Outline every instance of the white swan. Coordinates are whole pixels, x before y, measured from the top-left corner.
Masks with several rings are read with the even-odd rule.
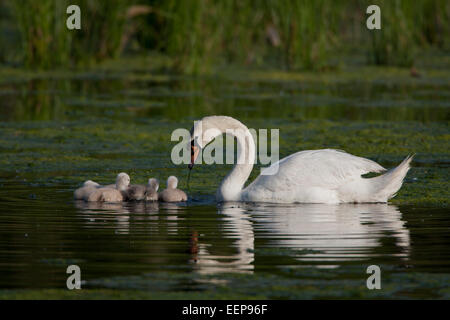
[[[370,172],[383,172],[387,170],[372,160],[351,155],[342,151],[329,149],[300,151],[282,159],[267,169],[277,173],[270,175],[259,175],[247,188],[242,189],[252,170],[255,159],[255,144],[248,128],[236,119],[225,116],[209,116],[197,121],[191,131],[191,162],[188,168],[192,168],[199,153],[199,149],[203,148],[216,137],[225,133],[235,135],[239,148],[245,152],[238,153],[237,162],[230,173],[222,181],[217,192],[217,201],[244,201],[286,203],[353,203],[386,202],[395,195],[400,188],[409,169],[412,156],[408,156],[401,164],[381,175],[373,178],[364,178],[360,176]]]

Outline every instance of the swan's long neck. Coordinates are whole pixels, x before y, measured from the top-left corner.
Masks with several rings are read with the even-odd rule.
[[[217,127],[222,133],[229,134],[237,138],[238,150],[238,154],[236,163],[233,168],[221,183],[217,191],[217,201],[237,201],[241,200],[241,193],[245,183],[250,175],[255,161],[255,144],[252,136],[247,127],[240,122],[232,118],[224,117],[226,121],[221,122]]]

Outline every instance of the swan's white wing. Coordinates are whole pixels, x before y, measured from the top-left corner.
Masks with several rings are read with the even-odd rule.
[[[323,149],[321,150],[310,150],[298,152],[280,160],[276,163],[270,166],[275,169],[278,164],[278,171],[273,175],[260,175],[248,187],[245,191],[253,193],[268,193],[275,192],[279,194],[283,192],[290,192],[306,188],[322,188],[330,190],[334,190],[362,175],[371,172],[381,172],[387,170],[372,160],[351,155],[345,152],[331,149]]]

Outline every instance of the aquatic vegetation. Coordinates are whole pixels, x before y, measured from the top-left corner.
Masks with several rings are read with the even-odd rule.
[[[253,128],[280,128],[281,157],[303,149],[336,148],[373,159],[386,167],[394,167],[408,154],[417,153],[404,187],[392,202],[397,203],[448,203],[447,195],[439,190],[447,187],[448,171],[433,167],[447,165],[449,156],[445,146],[449,144],[448,123],[448,73],[434,67],[427,70],[427,77],[412,79],[404,70],[391,68],[338,71],[339,77],[333,74],[300,73],[250,69],[247,73],[233,69],[216,76],[213,85],[209,75],[203,78],[173,77],[158,73],[145,74],[135,71],[147,63],[148,59],[136,59],[126,71],[110,62],[94,71],[69,74],[53,72],[31,74],[5,69],[2,73],[0,91],[9,98],[4,100],[2,119],[9,121],[0,123],[1,155],[2,171],[17,172],[21,176],[30,178],[40,172],[45,175],[62,170],[69,164],[73,174],[64,175],[60,182],[80,183],[99,170],[96,159],[102,159],[104,176],[99,176],[100,180],[130,169],[133,181],[144,184],[157,168],[160,181],[173,174],[181,178],[180,185],[184,189],[187,172],[185,166],[161,165],[169,157],[172,145],[169,141],[170,133],[177,127],[191,128],[193,120],[209,114],[227,114],[240,119]],[[213,183],[218,183],[228,170],[227,166],[205,166],[194,169],[191,188],[194,193],[209,194],[216,188],[207,177],[212,174],[217,175]],[[65,154],[55,157],[62,149]]]
[[[10,126],[0,125],[2,150],[0,157],[0,164],[9,171],[16,172],[25,177],[30,177],[39,173],[49,174],[69,166],[73,173],[78,172],[76,178],[65,177],[62,182],[70,182],[75,183],[89,179],[90,175],[98,172],[101,163],[104,176],[112,176],[109,172],[132,169],[132,173],[141,172],[132,180],[138,183],[145,183],[154,170],[161,167],[161,163],[170,158],[171,144],[166,143],[171,131],[178,127],[176,123],[167,124],[145,123],[134,125],[126,125],[118,121],[104,121],[101,125],[97,121],[87,122],[34,123]],[[405,184],[393,202],[420,203],[434,201],[442,205],[448,203],[447,195],[441,192],[448,184],[448,171],[434,168],[433,164],[446,163],[449,155],[442,150],[442,145],[449,145],[449,136],[446,124],[420,125],[403,122],[339,122],[319,120],[302,121],[300,127],[297,122],[286,122],[281,131],[282,156],[301,149],[328,148],[344,149],[350,153],[370,158],[389,168],[399,163],[405,155],[415,153],[417,155]],[[191,187],[194,192],[211,193],[215,186],[208,186],[212,182],[217,184],[229,169],[227,166],[201,166],[195,169],[191,181],[197,181]],[[168,164],[174,174],[184,178],[187,173],[187,168]],[[216,171],[217,178],[212,181],[206,177]],[[158,177],[163,181],[167,174],[159,170]],[[258,128],[257,122],[248,122]],[[64,155],[53,157],[63,151]],[[127,139],[130,135],[134,136],[133,140]],[[95,159],[103,159],[98,164]],[[441,175],[432,174],[440,171]]]

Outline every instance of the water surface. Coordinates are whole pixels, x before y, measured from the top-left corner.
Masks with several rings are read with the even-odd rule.
[[[26,74],[2,71],[0,81],[0,298],[262,298],[283,299],[318,298],[450,298],[450,289],[449,149],[450,75],[445,71],[446,59],[424,67],[423,78],[410,78],[408,70],[383,68],[351,69],[317,75],[269,71],[223,72],[220,76],[180,77],[133,66],[126,69],[115,67],[81,73]],[[194,120],[210,114],[232,115],[253,128],[280,128],[280,157],[302,149],[335,148],[375,160],[386,167],[396,166],[407,154],[416,153],[413,166],[397,196],[388,204],[330,205],[285,205],[246,203],[217,204],[214,200],[215,189],[231,166],[196,166],[191,175],[190,201],[180,204],[136,203],[110,204],[88,204],[72,200],[73,190],[87,179],[110,184],[119,171],[129,172],[133,182],[143,183],[150,177],[157,177],[164,188],[166,178],[173,173],[179,177],[181,188],[186,189],[187,168],[170,163],[171,132],[178,127],[190,129]],[[80,265],[84,289],[77,292],[66,290],[66,267],[72,264]],[[382,269],[382,290],[368,290],[366,268],[374,263]],[[255,167],[250,180],[259,173]]]

